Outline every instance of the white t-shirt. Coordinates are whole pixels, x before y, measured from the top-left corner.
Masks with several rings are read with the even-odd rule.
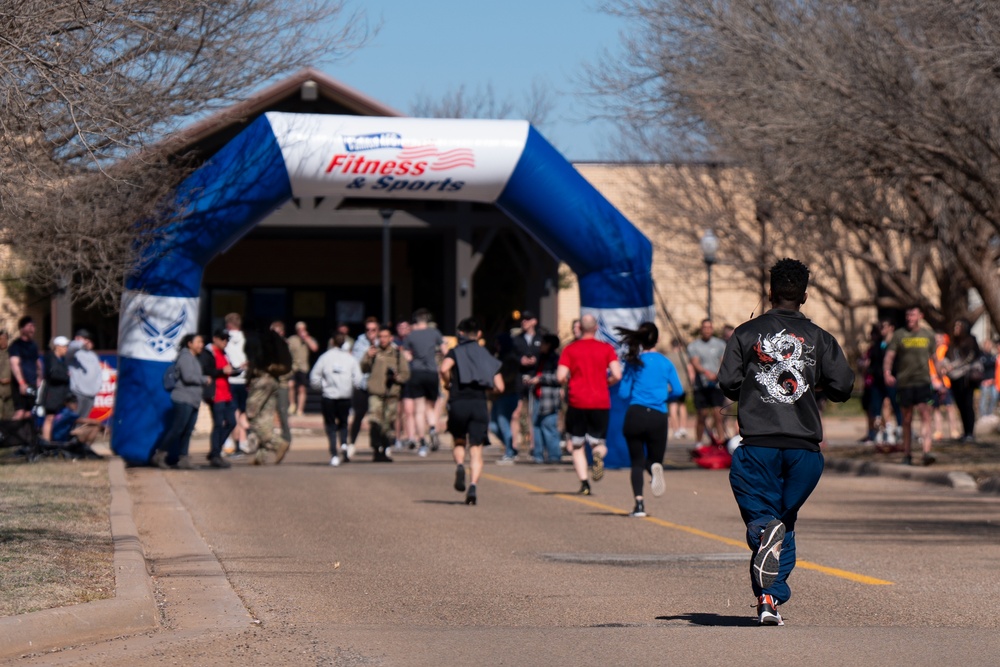
[[[242,368],[246,369],[247,358],[245,352],[245,337],[242,331],[238,330],[229,330],[229,342],[226,348],[226,354],[232,366],[237,369]],[[246,384],[246,374],[229,377],[229,383],[242,385]]]

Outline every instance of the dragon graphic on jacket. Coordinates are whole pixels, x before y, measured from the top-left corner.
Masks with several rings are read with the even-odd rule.
[[[766,395],[762,395],[762,400],[766,403],[794,403],[809,390],[809,385],[802,373],[805,367],[815,365],[815,360],[810,356],[815,347],[806,345],[803,339],[783,330],[774,335],[758,336],[758,341],[754,348],[760,362],[760,371],[755,374],[755,379],[766,389]]]

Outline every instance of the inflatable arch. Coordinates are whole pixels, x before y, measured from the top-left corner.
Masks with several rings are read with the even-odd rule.
[[[112,437],[112,450],[131,464],[146,464],[171,415],[171,402],[161,379],[175,357],[177,341],[197,329],[200,289],[204,267],[290,198],[311,196],[454,200],[494,204],[578,274],[582,312],[597,316],[602,337],[610,341],[614,326],[632,326],[654,317],[651,271],[652,245],[526,121],[430,119],[271,113],[263,114],[176,188],[175,198],[182,213],[149,245],[142,271],[127,282],[122,302],[119,338],[119,366]],[[607,466],[622,468],[630,464],[620,432],[625,409],[617,400],[612,408]]]

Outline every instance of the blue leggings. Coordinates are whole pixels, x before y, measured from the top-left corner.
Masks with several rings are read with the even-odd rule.
[[[730,471],[730,483],[743,520],[747,527],[747,545],[754,551],[759,546],[761,530],[776,517],[787,527],[780,559],[779,573],[774,583],[766,589],[760,589],[751,577],[754,595],[771,594],[780,605],[790,599],[791,592],[786,580],[795,565],[796,555],[794,530],[798,512],[818,483],[824,467],[823,453],[799,449],[782,449],[748,445],[742,445],[735,450]]]

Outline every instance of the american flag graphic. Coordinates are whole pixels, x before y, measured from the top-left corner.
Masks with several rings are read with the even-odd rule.
[[[428,170],[433,171],[442,171],[462,167],[475,167],[474,152],[470,149],[462,148],[440,151],[433,145],[404,148],[397,157],[398,160],[416,160],[420,159],[429,161]]]

